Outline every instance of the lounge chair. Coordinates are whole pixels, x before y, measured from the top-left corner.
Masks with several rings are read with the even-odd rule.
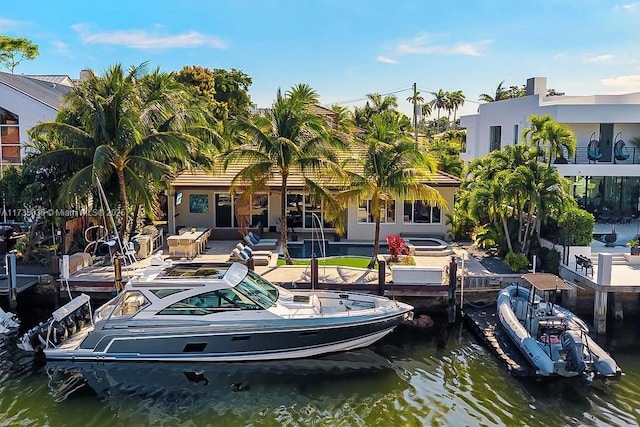
[[[248,255],[253,256],[251,255],[262,256],[269,256],[269,257],[274,253],[270,250],[254,250],[250,247],[249,246],[245,246],[242,242],[239,242],[236,246],[236,247],[240,252],[245,251]]]
[[[246,246],[248,246],[255,250],[264,250],[271,249],[271,250],[275,249],[277,245],[277,241],[270,242],[266,242],[262,241],[255,243],[254,242],[249,236],[250,235],[245,235],[243,239],[246,244]]]
[[[271,243],[275,245],[277,245],[278,241],[278,239],[263,238],[258,235],[253,233],[254,232],[249,231],[247,235],[248,235],[251,241],[257,243],[263,242],[264,243]]]
[[[269,265],[270,256],[266,255],[249,255],[249,253],[245,251],[241,251],[236,248],[234,248],[231,253],[229,261],[234,261],[246,263],[249,259],[253,259],[254,265],[259,266],[265,266]]]

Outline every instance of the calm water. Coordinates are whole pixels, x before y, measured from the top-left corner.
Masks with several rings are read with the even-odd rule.
[[[640,424],[640,346],[637,319],[619,325],[604,343],[627,375],[618,382],[586,386],[577,380],[560,380],[552,382],[524,381],[511,377],[490,353],[461,325],[439,327],[428,333],[398,331],[368,349],[318,359],[290,362],[223,364],[64,364],[35,367],[28,358],[19,358],[12,338],[3,337],[0,342],[0,426],[296,426],[411,426],[434,425],[468,426],[521,425],[533,426],[608,425],[632,426]]]
[[[291,258],[310,258],[314,252],[317,257],[322,257],[324,252],[328,256],[359,256],[371,258],[373,243],[364,243],[360,244],[351,242],[347,243],[326,241],[324,247],[320,241],[305,240],[304,242],[289,242],[288,247]],[[379,253],[387,253],[387,244],[383,243],[379,245]]]

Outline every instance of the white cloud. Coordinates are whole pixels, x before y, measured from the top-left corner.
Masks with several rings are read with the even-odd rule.
[[[634,3],[618,4],[613,7],[615,11],[621,10],[627,12],[632,12],[640,10],[640,2],[632,2]]]
[[[19,21],[7,19],[0,17],[0,31],[5,31],[17,29],[25,25],[25,23],[21,21]]]
[[[389,64],[396,64],[398,61],[391,58],[389,58],[381,55],[376,58],[376,61]]]
[[[610,54],[604,54],[600,55],[593,55],[585,57],[584,59],[586,62],[595,63],[612,63],[613,61],[613,56]]]
[[[640,90],[640,75],[627,75],[625,76],[620,76],[601,80],[601,84],[605,86],[625,87],[631,89]]]
[[[154,33],[150,34],[143,30],[120,30],[109,32],[92,32],[88,25],[84,24],[75,24],[71,28],[78,33],[81,39],[84,44],[97,44],[116,45],[123,46],[135,49],[161,49],[184,48],[192,48],[206,46],[220,49],[224,49],[226,45],[220,38],[203,34],[195,31],[190,31],[185,33],[174,35],[169,35]]]
[[[61,41],[57,40],[53,40],[49,42],[53,47],[53,50],[56,54],[65,56],[69,58],[75,58],[74,56],[69,49],[69,46],[65,43]]]
[[[394,47],[397,54],[405,55],[409,54],[432,55],[451,55],[474,56],[483,56],[485,47],[493,42],[490,40],[483,40],[472,42],[461,42],[450,44],[443,44],[438,42],[435,37],[427,33],[422,33],[412,39],[401,41]]]

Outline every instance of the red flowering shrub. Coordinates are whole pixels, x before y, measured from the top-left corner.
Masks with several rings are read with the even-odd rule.
[[[396,235],[387,235],[386,238],[388,246],[388,250],[391,255],[391,262],[399,262],[400,255],[409,255],[409,250],[404,240],[400,236]]]

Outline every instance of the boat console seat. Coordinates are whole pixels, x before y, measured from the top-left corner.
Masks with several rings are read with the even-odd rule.
[[[521,299],[516,299],[514,302],[513,306],[513,310],[515,315],[518,320],[522,321],[526,319],[527,307],[527,302]]]

